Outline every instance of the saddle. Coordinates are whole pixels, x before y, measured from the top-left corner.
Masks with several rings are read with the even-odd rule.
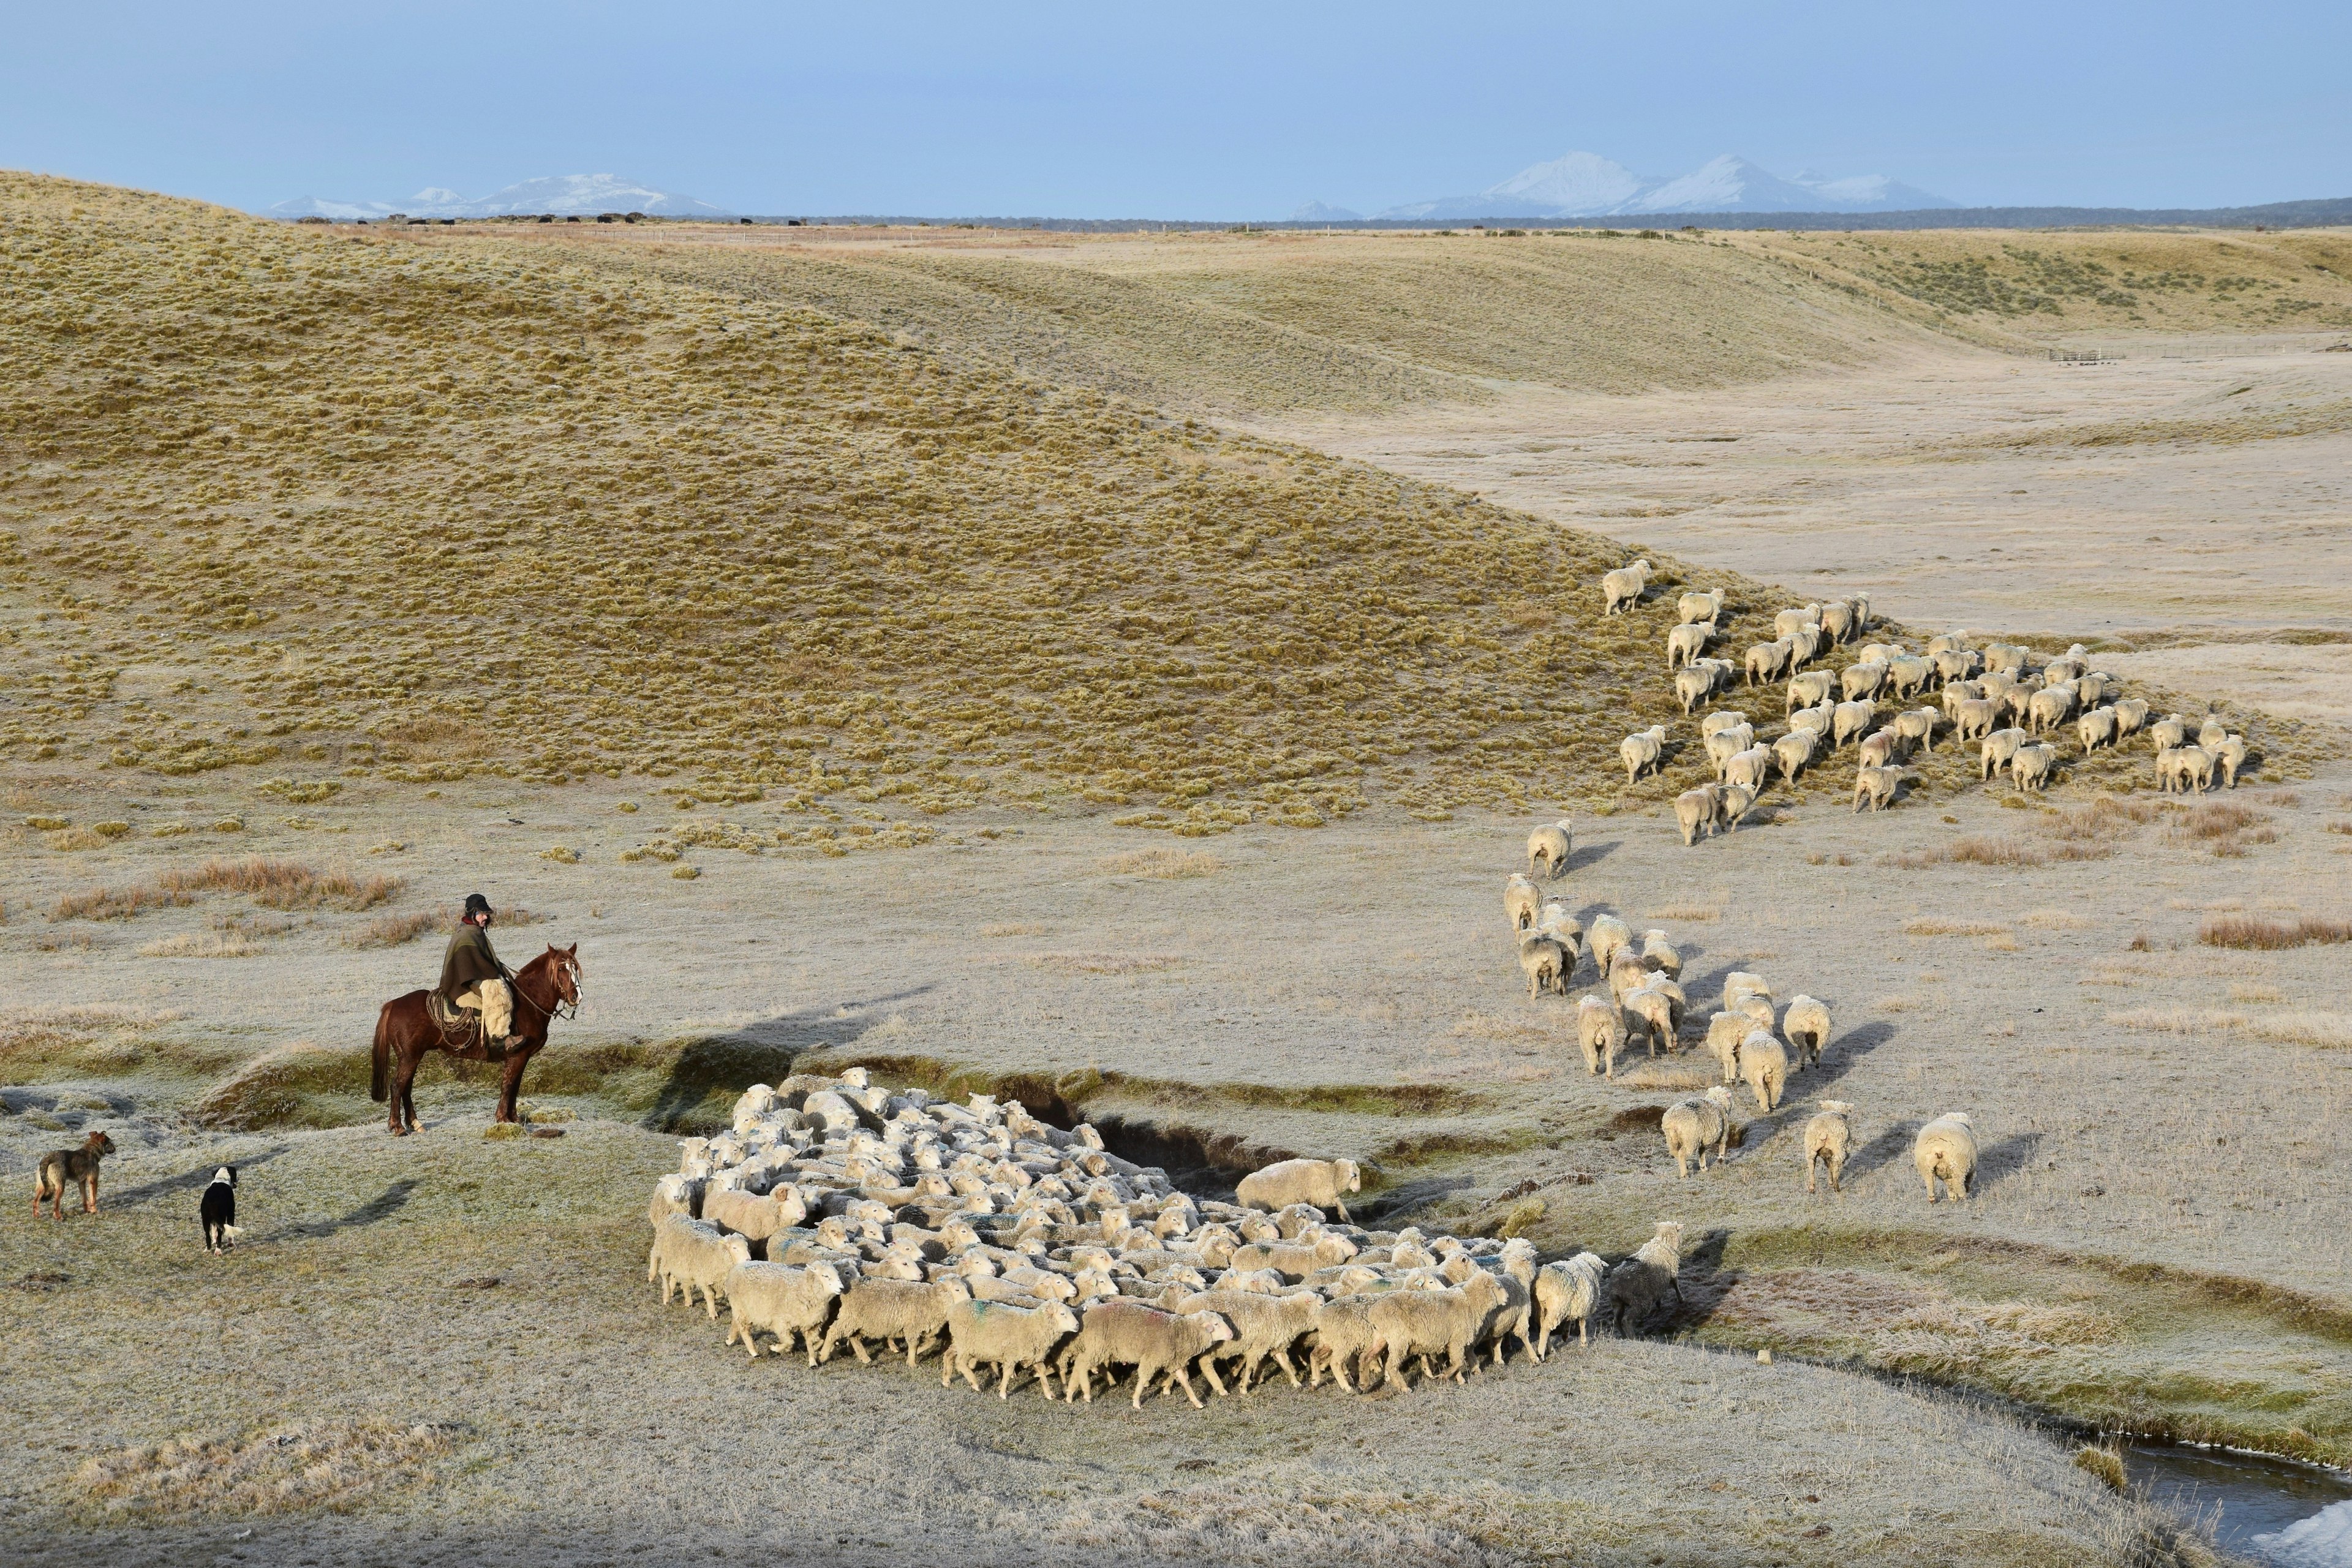
[[[443,1036],[443,1048],[452,1056],[477,1061],[503,1062],[509,1054],[505,1047],[485,1041],[479,1011],[457,1007],[446,1000],[436,991],[428,991],[426,1007],[429,1019]]]

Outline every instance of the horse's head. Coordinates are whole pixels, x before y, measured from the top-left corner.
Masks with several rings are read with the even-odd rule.
[[[551,944],[540,962],[548,965],[557,995],[562,1002],[576,1007],[580,1001],[579,981],[583,969],[577,956],[577,942],[567,948],[559,948]]]

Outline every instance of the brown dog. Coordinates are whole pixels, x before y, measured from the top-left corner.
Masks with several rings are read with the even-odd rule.
[[[91,1131],[80,1149],[56,1151],[44,1155],[38,1163],[34,1213],[37,1218],[44,1199],[53,1200],[54,1216],[61,1221],[63,1198],[68,1183],[79,1183],[82,1192],[84,1214],[98,1213],[97,1198],[100,1160],[117,1150],[112,1139],[104,1131]]]

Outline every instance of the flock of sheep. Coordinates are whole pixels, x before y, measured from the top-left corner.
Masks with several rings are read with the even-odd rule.
[[[1511,874],[1505,886],[1505,906],[1530,998],[1567,994],[1589,949],[1596,979],[1605,991],[1587,994],[1576,1005],[1577,1038],[1587,1069],[1614,1081],[1617,1057],[1639,1037],[1652,1058],[1676,1053],[1690,1004],[1680,982],[1684,961],[1663,928],[1644,931],[1637,946],[1632,929],[1615,915],[1599,914],[1587,929],[1560,900],[1544,899],[1537,877],[1556,879],[1569,868],[1572,826],[1564,820],[1535,828],[1528,837],[1528,872]],[[1763,1114],[1778,1110],[1790,1072],[1817,1065],[1832,1032],[1831,1014],[1823,1002],[1801,994],[1777,1008],[1770,984],[1757,973],[1733,970],[1723,982],[1722,1007],[1709,1015],[1704,1046],[1720,1066],[1723,1083],[1667,1108],[1661,1120],[1667,1150],[1685,1178],[1694,1160],[1704,1173],[1711,1152],[1719,1163],[1734,1129],[1731,1084],[1746,1083]],[[1933,1203],[1940,1182],[1956,1200],[1968,1194],[1977,1158],[1972,1125],[1964,1112],[1928,1122],[1915,1143],[1915,1162]],[[1806,1190],[1817,1193],[1817,1173],[1825,1165],[1832,1191],[1838,1191],[1853,1142],[1850,1102],[1826,1100],[1805,1125]]]
[[[1767,743],[1745,711],[1717,710],[1701,720],[1701,735],[1716,781],[1679,795],[1675,807],[1685,845],[1738,824],[1776,773],[1790,781],[1849,743],[1858,746],[1852,809],[1878,811],[1894,803],[1911,769],[1905,765],[1916,748],[1932,752],[1939,727],[1979,747],[1980,780],[2007,772],[2019,792],[2044,790],[2062,760],[2056,739],[2070,722],[2084,756],[2147,730],[2154,740],[2159,789],[2207,789],[2218,773],[2231,788],[2248,756],[2248,743],[2213,717],[2206,720],[2193,745],[2178,713],[2151,724],[2146,700],[2118,697],[2115,677],[2091,669],[2082,644],[2035,667],[2035,654],[2020,644],[1973,646],[1966,631],[1937,635],[1916,654],[1894,642],[1864,643],[1843,670],[1807,668],[1838,644],[1858,642],[1872,625],[1867,595],[1782,609],[1774,616],[1774,639],[1748,646],[1739,665],[1706,654],[1719,631],[1726,594],[1720,590],[1682,593],[1666,642],[1667,666],[1685,715],[1742,678],[1749,688],[1783,680],[1786,732]],[[1629,785],[1663,766],[1669,733],[1662,723],[1626,736],[1619,746]],[[1632,608],[1647,589],[1652,568],[1639,561],[1603,576],[1604,616]],[[1882,721],[1881,695],[1902,704],[1934,691],[1938,704],[1899,710]]]
[[[1001,1397],[1033,1374],[1046,1397],[1091,1400],[1098,1374],[1114,1389],[1131,1368],[1135,1405],[1157,1387],[1181,1390],[1199,1408],[1192,1371],[1224,1395],[1223,1363],[1245,1393],[1272,1362],[1297,1386],[1332,1379],[1349,1393],[1407,1381],[1415,1360],[1425,1380],[1501,1361],[1512,1339],[1539,1362],[1555,1333],[1594,1318],[1638,1330],[1677,1279],[1681,1226],[1666,1222],[1637,1253],[1610,1269],[1591,1251],[1538,1268],[1533,1245],[1360,1226],[1349,1219],[1345,1195],[1361,1187],[1350,1161],[1286,1160],[1243,1178],[1234,1204],[1199,1200],[1173,1188],[1164,1173],[1110,1154],[1092,1126],[1059,1131],[1010,1101],[974,1093],[963,1104],[879,1087],[855,1068],[836,1077],[802,1075],[742,1094],[729,1133],[685,1142],[681,1170],[656,1184],[648,1278],[716,1318],[719,1300],[730,1307],[727,1342],[757,1359],[763,1335],[817,1365],[845,1345],[863,1363],[902,1347],[910,1365],[940,1347],[943,1385],[992,1370]]]

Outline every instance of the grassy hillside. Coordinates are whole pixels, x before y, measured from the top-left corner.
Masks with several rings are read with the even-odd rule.
[[[793,303],[578,264],[573,249],[489,234],[430,244],[271,225],[184,203],[26,176],[0,184],[0,458],[1,753],[20,762],[225,781],[292,805],[488,773],[542,783],[637,775],[709,803],[766,797],[793,814],[759,841],[827,847],[921,839],[921,817],[985,799],[1083,800],[1129,808],[1133,824],[1202,834],[1250,819],[1314,825],[1380,796],[1420,811],[1614,796],[1618,737],[1675,714],[1661,653],[1672,594],[1635,616],[1602,621],[1593,584],[1623,547],[1309,452],[1223,433],[1086,388],[1010,376]],[[1761,586],[1710,572],[1733,590],[1735,651],[1778,605]],[[1704,759],[1687,744],[1648,798],[1698,778]]]

